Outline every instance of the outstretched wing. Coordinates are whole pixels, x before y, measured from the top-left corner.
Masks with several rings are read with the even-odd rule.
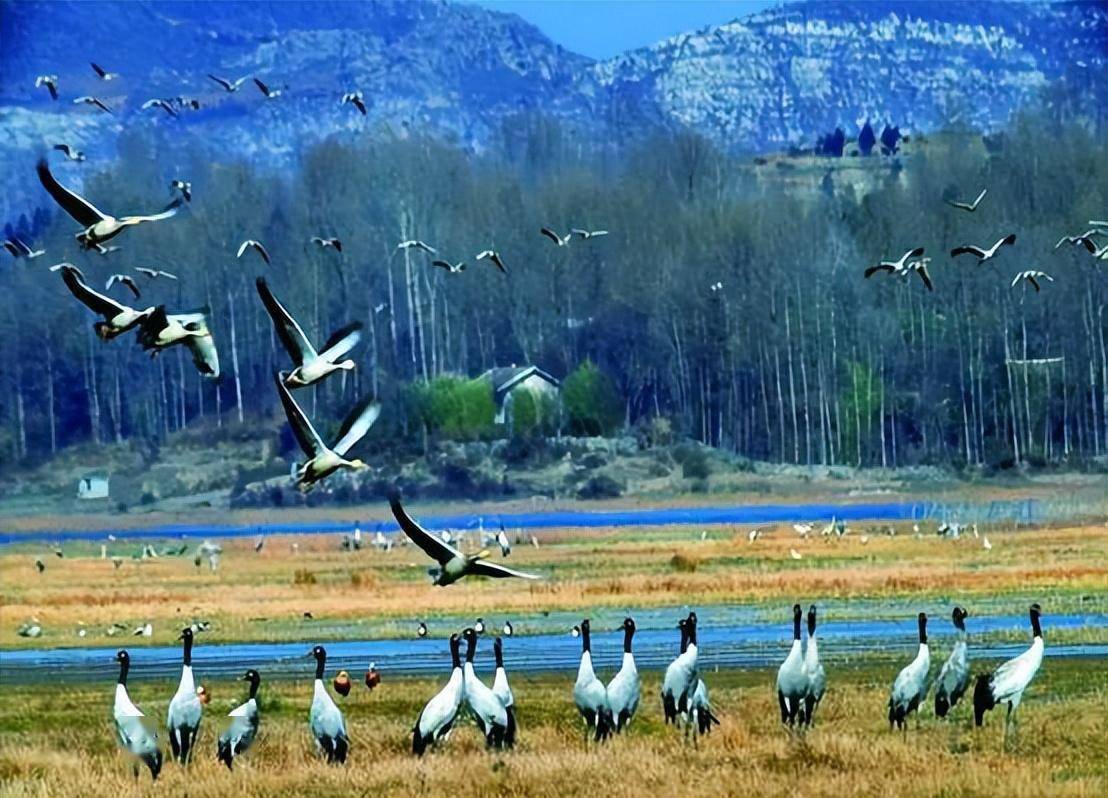
[[[561,245],[563,242],[560,236],[550,229],[551,228],[543,227],[540,229],[540,233],[553,241],[557,244]]]
[[[223,87],[226,91],[233,91],[234,89],[231,83],[227,80],[208,73],[208,77],[212,80],[216,82]]]
[[[171,202],[161,211],[155,214],[147,215],[138,215],[123,217],[124,220],[137,221],[155,221],[167,219],[175,215],[180,207],[183,203],[182,197],[177,197]]]
[[[85,227],[89,227],[103,220],[107,217],[88,201],[63,186],[53,177],[46,159],[41,159],[37,165],[37,172],[41,183],[56,202],[73,218]]]
[[[213,337],[210,333],[203,336],[189,336],[185,342],[191,353],[193,361],[198,371],[203,375],[212,379],[218,379],[220,372],[218,353]]]
[[[92,310],[108,319],[112,318],[131,309],[91,289],[81,278],[79,270],[75,267],[70,265],[61,266],[63,280],[70,291],[76,298]]]
[[[455,558],[463,556],[461,552],[425,530],[408,515],[400,503],[399,495],[393,491],[389,498],[391,508],[397,522],[408,538],[439,564],[444,564]]]
[[[325,343],[322,349],[319,353],[319,357],[328,362],[334,363],[338,359],[350,351],[360,340],[363,326],[361,322],[353,322],[335,331]]]
[[[326,448],[319,436],[304,413],[297,404],[284,384],[282,373],[278,372],[275,377],[278,392],[289,423],[303,451],[310,457],[315,457]]]
[[[875,266],[868,267],[864,273],[864,277],[868,279],[874,274],[879,271],[893,272],[893,269],[891,265],[883,263]]]
[[[952,249],[950,252],[951,257],[955,257],[964,254],[971,254],[979,258],[984,258],[986,252],[975,246],[962,246]]]
[[[343,456],[366,435],[381,413],[381,403],[374,401],[373,396],[368,396],[355,407],[344,421],[340,429],[339,438],[332,448],[337,454]]]
[[[305,360],[315,358],[317,353],[299,325],[272,293],[263,277],[257,277],[256,282],[257,290],[267,311],[271,317],[278,335],[293,361],[297,366],[302,365]]]
[[[254,82],[261,92],[267,96],[270,94],[270,91],[264,82],[259,79],[255,77]]]
[[[515,577],[535,580],[541,578],[541,576],[515,570],[502,565],[483,560],[478,560],[471,563],[469,567],[470,574],[486,576],[493,578],[500,578]]]

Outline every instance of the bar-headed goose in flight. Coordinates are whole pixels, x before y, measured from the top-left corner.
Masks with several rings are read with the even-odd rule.
[[[596,677],[591,658],[591,645],[590,622],[586,617],[579,625],[574,627],[573,632],[581,637],[582,652],[573,692],[575,705],[584,722],[586,739],[591,732],[595,741],[601,741],[610,736],[613,728],[612,710],[609,703],[606,686]]]
[[[104,81],[110,81],[120,77],[119,73],[107,71],[95,62],[90,62],[90,66],[99,78]]]
[[[342,241],[336,237],[330,237],[326,238],[318,236],[313,236],[309,241],[322,249],[332,248],[341,253],[342,251]]]
[[[349,104],[353,105],[364,117],[367,113],[367,109],[363,97],[363,93],[359,90],[344,93],[340,100],[340,105]]]
[[[319,351],[314,348],[298,323],[272,293],[263,277],[258,277],[256,281],[257,290],[274,324],[278,336],[295,364],[295,368],[284,376],[284,384],[291,389],[303,388],[317,382],[334,372],[342,370],[354,370],[355,362],[349,359],[341,360],[360,340],[362,324],[358,322],[351,323],[334,332]]]
[[[158,745],[156,731],[144,714],[131,700],[126,686],[130,660],[127,650],[119,650],[116,655],[120,670],[115,690],[113,714],[117,739],[124,750],[135,759],[133,770],[136,780],[138,776],[138,761],[144,763],[149,769],[153,780],[156,781],[162,766],[162,753]]]
[[[233,93],[237,91],[249,76],[244,76],[239,78],[234,81],[208,73],[208,78],[220,85],[227,93]]]
[[[1010,725],[1015,724],[1015,713],[1026,689],[1037,673],[1042,663],[1044,644],[1040,622],[1042,608],[1036,603],[1031,605],[1029,612],[1033,635],[1032,644],[1026,651],[1004,663],[991,673],[979,675],[976,682],[974,697],[974,718],[976,727],[982,726],[985,712],[991,710],[998,704],[1008,704],[1005,728],[1006,735]]]
[[[1018,273],[1013,279],[1010,287],[1015,288],[1021,281],[1025,281],[1034,287],[1035,291],[1038,292],[1042,289],[1040,283],[1044,280],[1050,282],[1054,281],[1050,275],[1044,272],[1035,270],[1026,270]]]
[[[188,765],[196,741],[202,717],[202,707],[195,683],[192,668],[193,633],[191,627],[185,627],[178,639],[182,641],[182,668],[178,688],[169,704],[166,721],[173,755],[176,760],[183,765]]]
[[[38,75],[35,80],[35,87],[38,88],[44,86],[47,88],[53,100],[58,100],[57,84],[58,80],[57,75]]]
[[[546,227],[542,227],[539,232],[554,242],[557,246],[562,247],[566,245],[571,239],[574,233],[567,233],[564,237],[559,235],[550,228]]]
[[[883,271],[893,274],[905,274],[907,269],[906,264],[910,259],[922,257],[925,251],[923,247],[918,247],[904,253],[897,261],[881,261],[878,265],[869,267],[864,271],[864,277],[868,279],[878,272]]]
[[[3,246],[14,258],[22,258],[33,259],[45,254],[45,249],[34,250],[25,242],[17,236],[5,239]]]
[[[255,77],[253,80],[258,89],[264,94],[266,98],[271,100],[280,97],[283,93],[284,90],[288,88],[287,85],[281,88],[271,89],[268,87],[266,83]]]
[[[264,246],[259,241],[252,239],[247,239],[242,242],[238,248],[236,257],[241,258],[248,249],[254,250],[262,259],[267,265],[271,263],[270,255]]]
[[[398,493],[394,492],[390,494],[390,505],[395,518],[407,537],[429,556],[438,563],[438,567],[429,569],[434,584],[441,586],[449,585],[469,575],[484,576],[494,578],[517,577],[529,579],[540,579],[538,575],[521,572],[486,560],[489,552],[483,551],[473,555],[466,555],[437,536],[430,534],[411,518],[401,505]]]
[[[250,683],[249,693],[246,701],[231,711],[228,716],[229,724],[218,739],[217,750],[217,758],[225,764],[230,771],[233,767],[234,758],[241,755],[250,747],[258,731],[260,720],[257,698],[257,694],[260,682],[260,675],[255,669],[246,670],[242,679]]]
[[[803,614],[800,604],[795,604],[793,608],[793,633],[792,644],[786,657],[778,669],[776,683],[777,694],[782,723],[793,727],[798,717],[802,726],[805,720],[805,701],[809,688],[808,674],[802,649],[801,624]]]
[[[167,271],[145,267],[136,267],[135,271],[151,279],[163,278],[176,281],[179,278],[174,274]]]
[[[37,173],[41,183],[59,206],[85,228],[75,236],[77,240],[83,247],[91,249],[117,236],[126,228],[143,223],[167,219],[175,215],[181,203],[178,197],[158,214],[114,217],[100,211],[87,200],[63,186],[54,178],[45,159],[41,159],[37,166]]]
[[[437,250],[421,240],[406,240],[401,242],[397,246],[397,250],[419,249],[429,254],[433,255],[437,254]]]
[[[479,261],[487,259],[498,269],[504,274],[508,273],[499,253],[497,251],[491,250],[484,250],[476,256],[476,260]]]
[[[435,260],[432,262],[432,266],[444,269],[448,274],[459,274],[465,271],[467,266],[465,262],[461,262],[453,264],[445,260]]]
[[[921,703],[925,700],[928,687],[928,678],[930,659],[926,628],[927,620],[926,614],[921,612],[918,616],[919,647],[916,656],[912,662],[900,671],[892,686],[888,703],[888,718],[891,729],[894,724],[901,729],[906,729],[906,719],[911,712],[916,711]]]
[[[587,240],[596,237],[600,237],[608,235],[608,230],[589,230],[577,228],[572,228],[569,234],[578,236],[581,240]]]
[[[668,665],[664,675],[661,698],[662,697],[665,723],[677,723],[679,716],[688,712],[688,703],[698,678],[698,650],[696,634],[697,618],[695,612],[690,612],[689,616],[678,624],[681,631],[681,644],[679,656]]]
[[[72,103],[77,104],[92,105],[107,113],[111,114],[113,113],[109,107],[101,100],[93,96],[86,95],[74,99]]]
[[[297,468],[295,482],[301,492],[308,492],[320,481],[340,469],[357,470],[367,468],[367,464],[359,459],[348,459],[344,456],[363,438],[378,418],[381,408],[380,404],[367,397],[354,408],[341,427],[338,439],[331,448],[325,444],[305,414],[297,404],[285,384],[284,374],[278,372],[275,376],[276,386],[289,423],[302,450],[309,458]]]
[[[178,112],[170,100],[162,98],[152,98],[141,104],[141,110],[148,110],[154,108],[159,108],[172,117],[178,117]]]
[[[1055,245],[1054,249],[1057,250],[1064,244],[1076,245],[1081,244],[1093,251],[1095,250],[1095,236],[1105,234],[1103,230],[1091,229],[1079,235],[1065,235],[1061,237]]]
[[[87,307],[102,316],[105,320],[95,322],[93,328],[99,338],[106,341],[116,337],[132,329],[154,313],[155,307],[138,310],[122,304],[90,288],[84,281],[80,270],[68,263],[58,264],[62,272],[63,281],[72,294]]]
[[[978,266],[996,257],[1001,247],[1006,246],[1014,245],[1016,238],[1016,234],[1012,233],[1000,239],[989,248],[985,249],[976,246],[970,245],[961,246],[953,248],[950,253],[951,257],[956,257],[963,254],[971,254],[978,258]]]
[[[189,349],[198,372],[211,379],[217,379],[220,374],[218,353],[208,321],[208,308],[168,315],[164,306],[157,306],[151,314],[142,320],[139,332],[139,344],[154,355],[171,346],[183,344]]]
[[[607,686],[607,696],[612,716],[613,728],[616,733],[622,732],[630,722],[638,708],[641,692],[640,679],[632,650],[632,642],[636,627],[633,619],[627,616],[620,627],[624,634],[624,651],[620,670],[615,675]]]
[[[110,275],[105,286],[105,290],[110,290],[114,284],[118,283],[123,285],[131,291],[136,299],[141,297],[141,293],[134,279],[127,275],[117,273]]]
[[[824,668],[820,660],[816,633],[817,621],[817,612],[816,607],[813,603],[809,609],[807,616],[808,638],[804,660],[808,681],[808,688],[805,700],[804,719],[805,726],[811,726],[815,710],[821,701],[826,688],[826,677]]]
[[[52,146],[54,150],[62,152],[68,160],[76,162],[83,162],[87,159],[84,153],[72,147],[68,144],[63,143]]]
[[[343,714],[327,691],[323,679],[326,660],[326,650],[317,644],[308,655],[316,659],[316,666],[313,693],[309,716],[309,729],[320,753],[325,756],[328,763],[345,763],[349,749],[349,738],[346,731]]]
[[[946,200],[947,204],[955,208],[961,209],[972,213],[976,210],[979,204],[987,193],[987,189],[983,189],[977,197],[970,203],[960,201]]]
[[[171,181],[170,186],[171,191],[178,192],[183,200],[186,202],[191,202],[192,196],[192,185],[190,181],[175,179]]]
[[[965,692],[969,682],[970,672],[967,654],[966,632],[964,620],[969,615],[962,607],[954,607],[952,614],[952,621],[957,631],[957,640],[948,658],[942,667],[936,681],[935,704],[935,716],[944,718],[957,704]]]
[[[414,754],[422,756],[429,746],[443,742],[447,739],[454,726],[461,705],[465,697],[464,678],[460,654],[460,637],[452,633],[449,643],[452,661],[452,668],[447,684],[426,703],[414,725],[412,749]]]

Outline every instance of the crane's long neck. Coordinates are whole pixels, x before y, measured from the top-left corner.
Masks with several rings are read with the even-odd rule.
[[[128,675],[129,667],[129,659],[125,658],[120,661],[120,670],[118,680],[118,684],[125,687]]]
[[[451,641],[450,647],[452,659],[452,668],[456,670],[461,668],[460,647],[457,639]]]
[[[686,650],[689,646],[697,647],[697,635],[696,622],[687,624],[688,644],[685,646]]]
[[[316,656],[316,664],[315,679],[320,681],[323,679],[325,667],[326,655],[321,653]]]
[[[680,628],[681,633],[680,652],[682,654],[686,652],[689,642],[689,638],[687,626],[686,624],[682,624]]]
[[[249,699],[256,699],[257,694],[259,687],[260,681],[260,677],[256,674],[254,674],[251,679],[249,694]]]
[[[494,647],[494,652],[495,662],[496,668],[504,668],[502,648],[498,640],[496,645]]]
[[[1033,637],[1038,638],[1042,638],[1042,634],[1039,615],[1035,613],[1032,613],[1030,618],[1033,631]]]
[[[919,642],[921,646],[927,645],[928,639],[927,641],[926,618],[922,616],[919,620]]]
[[[466,663],[472,666],[476,649],[477,642],[476,635],[472,635],[467,638]]]
[[[590,629],[588,625],[581,625],[582,653],[590,653],[591,651]]]
[[[793,625],[793,641],[801,641],[801,614],[798,612],[794,614]]]
[[[184,666],[191,666],[192,652],[193,640],[191,635],[185,635],[183,642],[183,647],[182,662]]]
[[[632,627],[624,629],[624,652],[628,654],[632,653],[632,643],[635,629]]]

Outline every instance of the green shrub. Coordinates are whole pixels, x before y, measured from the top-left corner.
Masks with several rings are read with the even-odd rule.
[[[621,419],[621,405],[611,382],[593,362],[586,360],[567,376],[562,389],[563,404],[571,433],[590,436],[608,436],[616,429]]]
[[[429,382],[410,385],[405,392],[405,405],[408,410],[410,425],[414,427],[425,425],[429,431],[443,438],[454,440],[477,440],[492,433],[495,410],[491,389],[485,380],[467,380],[450,376],[440,376]]]

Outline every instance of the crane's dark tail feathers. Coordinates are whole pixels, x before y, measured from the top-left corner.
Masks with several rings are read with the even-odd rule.
[[[990,685],[991,674],[982,674],[977,677],[975,687],[973,701],[974,707],[974,717],[975,725],[979,727],[983,725],[983,718],[985,712],[994,708],[995,702]]]
[[[719,719],[712,713],[710,709],[704,708],[698,708],[697,713],[698,732],[702,735],[709,733],[713,724],[720,725]]]
[[[610,709],[603,709],[597,713],[596,720],[596,730],[594,739],[598,742],[609,738],[612,734],[614,725],[612,713]]]
[[[163,765],[163,756],[161,748],[155,748],[154,752],[150,755],[144,758],[144,762],[149,768],[153,781],[157,780]]]
[[[941,718],[946,716],[950,709],[950,703],[945,693],[940,692],[935,695],[935,715]]]
[[[517,728],[514,712],[514,707],[506,707],[507,720],[507,724],[504,732],[503,743],[505,747],[512,748],[515,744]]]
[[[665,724],[676,723],[677,717],[677,708],[675,700],[672,694],[667,693],[662,695]]]
[[[418,756],[422,756],[426,750],[428,742],[420,733],[418,726],[412,729],[412,753]]]
[[[336,737],[325,737],[321,740],[321,744],[329,764],[337,763],[344,764],[346,760],[349,748],[349,740],[344,736]]]
[[[220,740],[218,744],[217,757],[220,761],[224,763],[229,770],[233,770],[233,746],[229,740]]]

